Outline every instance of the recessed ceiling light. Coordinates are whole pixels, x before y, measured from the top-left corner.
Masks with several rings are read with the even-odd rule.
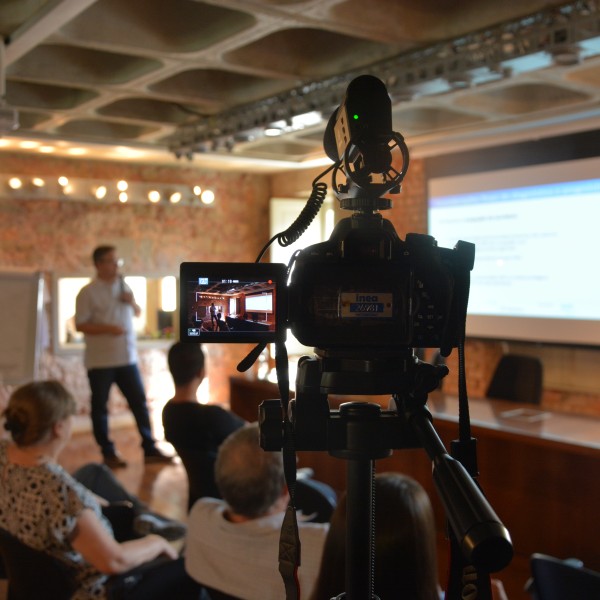
[[[182,198],[182,196],[181,192],[174,192],[170,195],[169,199],[171,203],[175,204],[180,202]]]
[[[69,181],[67,177],[65,176],[61,176],[58,178],[58,182],[60,186],[64,187],[68,185],[69,183]]]
[[[10,188],[16,190],[16,189],[20,189],[22,186],[22,182],[20,178],[16,177],[13,177],[9,179],[8,184]]]
[[[37,150],[42,153],[54,153],[55,151],[55,147],[51,146],[42,146]]]
[[[127,181],[123,180],[119,180],[117,184],[117,189],[122,192],[126,191],[128,189],[128,185]]]
[[[83,148],[77,147],[72,147],[74,148],[69,148],[67,151],[68,154],[73,155],[82,155],[87,154],[87,150]]]
[[[99,185],[95,190],[94,193],[95,197],[99,200],[101,200],[106,197],[107,191],[107,187],[103,185]]]
[[[119,193],[119,201],[122,203],[126,203],[128,200],[128,194],[124,191],[123,191]]]
[[[39,147],[40,143],[32,140],[24,140],[19,143],[19,146],[24,149],[31,149]]]
[[[39,187],[44,187],[45,183],[44,179],[38,177],[34,177],[32,180],[32,184],[36,187],[41,188]]]

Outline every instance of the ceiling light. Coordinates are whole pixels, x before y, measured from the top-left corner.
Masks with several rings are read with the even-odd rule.
[[[126,203],[128,200],[128,194],[124,191],[123,191],[119,193],[119,201],[122,203]]]
[[[69,184],[63,186],[63,193],[66,195],[72,194],[74,190],[73,186]]]
[[[269,127],[264,130],[264,135],[270,137],[274,137],[282,135],[283,132],[282,129],[274,127]]]
[[[96,199],[101,200],[105,198],[107,193],[107,188],[105,185],[101,185],[95,188],[94,194],[96,198]]]
[[[22,186],[22,182],[20,178],[16,177],[13,177],[9,179],[8,184],[10,188],[16,190],[21,188]]]
[[[127,181],[123,180],[119,180],[117,184],[117,188],[119,191],[124,192],[128,189],[128,185]]]
[[[58,184],[63,187],[67,186],[69,182],[68,178],[65,176],[60,176],[58,179]]]
[[[148,192],[148,200],[153,203],[158,203],[161,199],[161,195],[159,191],[157,190],[152,190]]]
[[[201,195],[201,200],[203,203],[208,205],[213,203],[215,199],[215,193],[210,190],[204,190]]]
[[[182,196],[181,192],[174,192],[170,195],[169,200],[171,203],[175,204],[180,202],[182,198]]]
[[[312,111],[295,116],[292,116],[291,121],[293,128],[299,128],[308,127],[314,125],[320,124],[322,120],[322,116],[321,112],[317,111]]]
[[[55,152],[55,148],[51,146],[42,146],[37,150],[42,153],[51,153]]]
[[[201,192],[202,192],[202,188],[198,185],[197,185],[193,187],[193,192],[195,196],[200,196]]]
[[[39,142],[34,141],[30,140],[25,140],[21,142],[20,141],[19,146],[24,149],[31,149],[36,148],[39,146]]]
[[[32,184],[36,187],[39,188],[44,187],[45,183],[44,179],[38,177],[34,177],[32,180]]]

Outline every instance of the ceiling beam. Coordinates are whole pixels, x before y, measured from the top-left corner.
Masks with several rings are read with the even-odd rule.
[[[30,19],[22,25],[5,41],[4,68],[15,62],[47,38],[84,11],[98,0],[56,0],[49,2]]]

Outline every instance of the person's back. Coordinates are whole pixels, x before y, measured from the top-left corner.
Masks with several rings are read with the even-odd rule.
[[[187,572],[198,582],[244,600],[280,600],[285,597],[284,583],[278,571],[279,538],[281,526],[288,499],[284,478],[281,453],[265,452],[258,445],[258,426],[250,425],[233,433],[220,448],[215,469],[216,480],[224,501],[206,498],[197,501],[189,514],[185,556]],[[300,523],[299,528],[302,547],[302,564],[299,570],[299,578],[303,594],[310,594],[317,576],[323,544],[329,525],[320,523]]]
[[[196,398],[197,391],[205,375],[203,350],[199,344],[185,344],[178,341],[169,348],[168,359],[169,368],[175,384],[175,396],[165,404],[162,413],[162,419],[165,439],[172,444],[182,460],[187,473],[189,485],[188,508],[201,496],[213,496],[220,497],[214,481],[214,463],[218,449],[227,436],[244,425],[245,421],[233,413],[215,405],[201,405]]]

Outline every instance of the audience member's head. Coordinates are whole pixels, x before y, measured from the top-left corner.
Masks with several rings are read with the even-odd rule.
[[[76,404],[71,394],[57,381],[36,381],[17,388],[11,395],[6,409],[3,414],[5,418],[5,427],[11,434],[13,441],[20,447],[32,446],[40,442],[47,441],[55,424],[59,423],[76,412]]]
[[[281,454],[277,452],[266,452],[259,446],[259,432],[257,423],[236,430],[220,446],[215,466],[215,479],[220,492],[229,509],[235,514],[248,519],[253,519],[269,514],[279,503],[280,499],[285,496],[285,481]]]
[[[168,355],[168,363],[170,372],[176,386],[183,386],[189,384],[196,378],[202,378],[204,374],[205,357],[200,344],[176,342],[169,350]]]
[[[377,475],[375,481],[375,561],[374,582],[375,594],[382,600],[438,600],[436,545],[434,516],[428,495],[419,483],[407,476],[391,472]],[[344,493],[334,512],[324,549],[319,576],[312,600],[320,600],[333,598],[345,591],[346,519],[347,497]],[[365,568],[361,564],[356,568]]]

